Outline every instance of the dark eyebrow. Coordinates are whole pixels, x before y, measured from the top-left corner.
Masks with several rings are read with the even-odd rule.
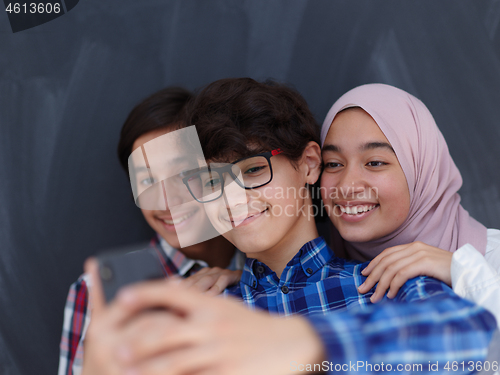
[[[190,158],[182,157],[176,157],[173,159],[168,161],[168,165],[170,165],[179,163],[190,162],[191,160]],[[139,166],[135,167],[135,165],[133,169],[136,172],[144,172],[149,170],[150,168],[147,166]]]
[[[364,151],[370,150],[378,148],[385,148],[390,150],[391,151],[395,154],[395,152],[391,145],[389,143],[385,142],[370,142],[361,146],[361,150]]]
[[[392,147],[389,143],[385,142],[370,142],[365,144],[364,144],[360,147],[361,151],[365,151],[374,149],[379,148],[385,148],[395,153],[394,149]],[[328,144],[323,146],[322,151],[323,152],[327,151],[336,152],[341,152],[341,148],[340,147],[333,144]]]
[[[339,148],[338,146],[331,144],[326,144],[328,145],[324,145],[322,149],[322,152],[328,151],[337,152],[341,152],[340,146]]]

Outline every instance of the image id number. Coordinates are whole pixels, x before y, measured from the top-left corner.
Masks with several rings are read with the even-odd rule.
[[[9,3],[5,12],[18,14],[19,13],[30,13],[34,14],[35,13],[39,14],[46,13],[50,14],[51,13],[61,13],[61,7],[59,3],[52,4],[50,3],[42,4],[44,3],[31,3],[29,4]]]

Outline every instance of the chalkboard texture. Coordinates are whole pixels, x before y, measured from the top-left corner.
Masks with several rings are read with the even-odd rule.
[[[126,176],[119,166],[115,150],[121,125],[134,104],[152,92],[169,85],[182,85],[192,90],[219,78],[246,76],[263,79],[271,77],[294,85],[306,98],[320,123],[333,102],[344,92],[362,83],[377,82],[395,85],[417,96],[429,107],[448,142],[451,153],[463,175],[462,202],[472,215],[489,227],[500,228],[500,0],[425,0],[413,1],[391,0],[272,0],[119,0],[81,0],[69,13],[36,27],[13,34],[6,13],[0,14],[0,270],[0,375],[56,374],[64,304],[69,285],[81,274],[83,260],[100,249],[145,240],[152,234],[131,199]]]

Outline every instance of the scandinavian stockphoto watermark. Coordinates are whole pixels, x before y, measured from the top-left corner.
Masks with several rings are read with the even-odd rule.
[[[394,371],[401,372],[413,372],[411,373],[424,371],[424,364],[385,364],[384,362],[372,364],[366,361],[350,361],[347,363],[335,363],[327,361],[324,361],[320,363],[312,364],[302,364],[292,361],[290,364],[290,370],[293,372],[305,372],[303,371],[312,372],[310,371],[319,372],[360,372],[364,373],[371,372],[390,372]],[[431,368],[438,368],[438,364],[431,364],[430,361],[426,370],[435,371]]]
[[[35,27],[53,20],[65,14],[74,8],[79,2],[79,0],[63,0],[41,1],[36,0],[18,1],[4,0],[5,10],[8,16],[12,31],[14,33]]]
[[[358,372],[362,373],[383,372],[405,372],[409,373],[426,372],[454,372],[458,371],[462,372],[466,371],[470,372],[489,371],[495,372],[499,370],[499,363],[496,361],[449,361],[445,362],[433,361],[429,361],[425,363],[387,364],[383,362],[379,363],[370,363],[367,361],[349,361],[349,363],[335,363],[327,361],[314,364],[303,364],[292,361],[290,364],[290,370],[292,373],[297,372],[341,372]]]
[[[279,216],[284,215],[289,217],[298,215],[317,216],[334,216],[339,217],[346,212],[346,208],[335,203],[331,204],[328,202],[367,202],[353,205],[349,203],[348,213],[355,214],[366,212],[374,208],[378,199],[378,187],[371,187],[367,190],[359,191],[351,188],[339,187],[302,187],[298,188],[292,187],[272,187],[266,186],[261,188],[254,190],[249,205],[251,213],[256,210],[259,201],[273,200],[278,203],[271,206],[265,213],[275,216]],[[306,211],[304,206],[291,203],[287,204],[279,204],[280,201],[285,202],[297,200],[303,200],[309,197],[313,200],[321,199],[328,204],[322,205],[313,205],[310,211]]]

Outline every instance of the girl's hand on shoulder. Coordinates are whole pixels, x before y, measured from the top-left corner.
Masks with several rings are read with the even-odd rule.
[[[376,289],[371,298],[372,303],[377,302],[382,299],[388,288],[387,298],[394,298],[401,287],[407,280],[419,276],[429,276],[440,280],[451,286],[451,269],[452,253],[418,241],[409,244],[401,245],[388,248],[375,257],[362,272],[363,276],[368,276],[364,283],[357,290],[363,294],[367,292],[378,282]]]
[[[204,292],[208,295],[217,295],[221,293],[229,286],[237,284],[241,280],[242,271],[240,270],[233,271],[216,267],[211,268],[209,267],[205,267],[193,275],[183,280],[182,282],[184,286],[195,289],[199,291]]]

